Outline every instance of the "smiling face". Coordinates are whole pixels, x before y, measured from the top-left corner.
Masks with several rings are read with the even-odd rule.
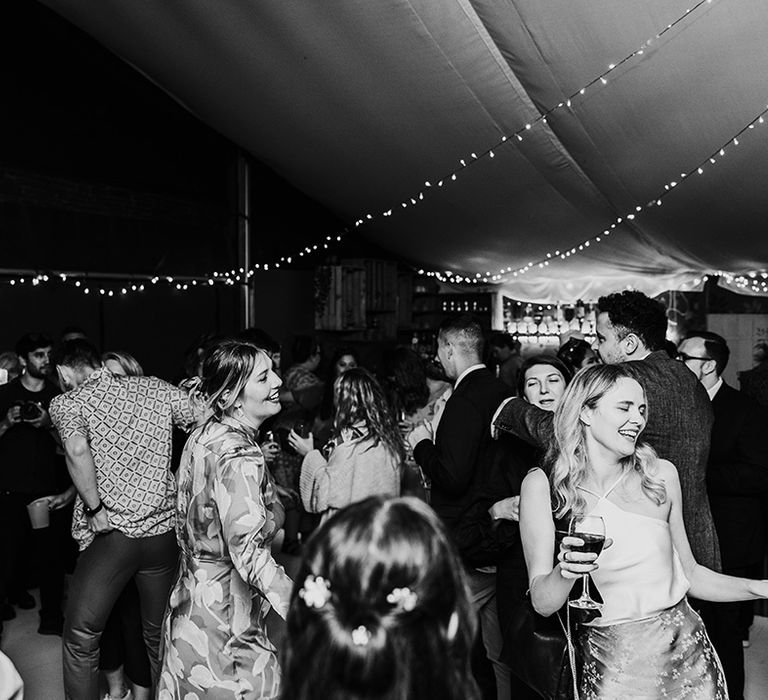
[[[581,420],[585,427],[588,447],[597,447],[620,458],[627,457],[634,453],[638,437],[646,425],[646,400],[644,391],[638,382],[628,377],[621,377],[602,397],[594,408],[585,407],[582,411]]]
[[[271,359],[264,352],[259,352],[254,368],[241,394],[242,411],[250,424],[257,427],[267,418],[278,413],[281,407],[279,400],[279,388],[283,383],[274,371]]]
[[[524,397],[530,403],[544,410],[554,412],[558,406],[566,386],[565,379],[559,370],[550,364],[538,364],[530,367],[525,371],[524,392]]]

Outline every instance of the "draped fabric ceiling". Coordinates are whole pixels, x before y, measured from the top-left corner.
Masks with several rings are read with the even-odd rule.
[[[45,4],[66,17],[149,78],[204,121],[351,224],[362,218],[367,222],[353,231],[424,268],[475,274],[520,267],[593,238],[592,245],[577,254],[500,282],[512,297],[542,301],[585,299],[629,285],[655,295],[714,270],[737,272],[768,268],[767,209],[768,123],[748,131],[699,176],[694,170],[768,106],[768,4],[763,0],[712,0],[697,7],[666,33],[563,108],[497,148],[496,144],[562,101],[640,47],[696,5],[698,0],[397,0],[312,2],[308,0],[98,0],[43,0]],[[615,219],[656,198],[672,180],[681,180],[660,206],[641,211],[599,243],[593,241]],[[472,164],[439,187],[435,183],[458,168],[460,158]],[[494,157],[472,158],[494,147]]]

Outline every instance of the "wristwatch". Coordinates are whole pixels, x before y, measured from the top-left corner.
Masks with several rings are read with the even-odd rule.
[[[86,517],[90,518],[96,515],[104,506],[103,502],[100,499],[98,505],[94,508],[90,508],[83,502],[83,511]]]

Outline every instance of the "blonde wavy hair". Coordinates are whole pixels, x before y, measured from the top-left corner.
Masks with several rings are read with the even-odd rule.
[[[571,513],[585,513],[586,503],[578,488],[585,480],[590,468],[586,451],[586,427],[580,418],[583,408],[594,408],[608,391],[622,378],[637,379],[628,369],[619,364],[589,366],[579,371],[566,389],[554,418],[554,440],[549,446],[546,461],[550,469],[550,482],[553,500],[553,510],[556,518],[561,518]],[[633,453],[621,460],[623,472],[635,471],[640,475],[642,489],[646,496],[659,505],[666,501],[667,494],[663,483],[655,478],[657,454],[649,444],[638,442]]]

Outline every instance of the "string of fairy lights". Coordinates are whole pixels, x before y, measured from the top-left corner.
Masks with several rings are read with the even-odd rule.
[[[488,272],[484,275],[480,273],[470,276],[458,274],[451,271],[427,271],[421,268],[418,273],[434,277],[442,282],[449,283],[487,284],[501,282],[524,275],[532,269],[546,267],[558,259],[564,260],[582,253],[591,246],[599,244],[611,236],[621,224],[629,224],[642,212],[662,205],[663,200],[679,187],[684,181],[694,175],[701,176],[727,154],[730,149],[738,147],[744,134],[765,123],[768,105],[741,129],[692,168],[667,182],[657,196],[644,204],[637,204],[625,214],[617,217],[599,233],[565,250],[556,249],[546,253],[540,258],[515,269],[511,266],[501,269],[496,273]],[[735,279],[738,277],[742,286],[761,274],[758,270],[740,275],[728,274]],[[727,274],[725,272],[717,273],[712,270],[712,274]]]
[[[165,285],[181,293],[196,288],[246,284],[258,272],[284,268],[303,258],[330,250],[353,231],[349,227],[325,237],[321,242],[303,246],[293,254],[275,260],[198,276],[180,275],[138,275],[100,274],[81,271],[0,271],[0,283],[17,286],[57,283],[73,286],[84,294],[107,297],[139,294],[152,287]],[[377,214],[369,213],[355,221],[354,230],[380,217],[391,217],[398,209],[403,210],[424,201],[429,192],[455,182],[463,171],[479,162],[493,159],[498,150],[508,144],[522,142],[534,127],[547,124],[548,119],[558,111],[572,109],[573,103],[592,89],[607,86],[612,73],[628,62],[642,55],[657,41],[692,14],[714,0],[700,0],[634,50],[565,98],[513,132],[505,135],[491,147],[470,152],[468,156],[458,159],[459,166],[444,175],[426,181],[420,191],[402,200],[399,204]],[[698,165],[668,182],[658,196],[644,204],[638,204],[626,214],[617,217],[599,233],[565,250],[554,249],[520,267],[506,266],[495,272],[464,274],[451,271],[417,270],[421,274],[433,277],[444,283],[470,285],[498,283],[524,275],[534,268],[543,268],[558,260],[566,260],[605,240],[622,225],[632,222],[640,212],[662,205],[662,200],[693,174],[701,175],[727,153],[727,149],[740,145],[739,138],[747,131],[764,124],[768,106],[760,114]],[[754,271],[738,274],[713,270],[710,274],[719,274],[730,286],[768,294],[768,275],[763,271]]]
[[[488,148],[474,150],[458,160],[459,166],[442,175],[425,181],[422,190],[405,198],[398,204],[401,210],[416,205],[424,201],[430,190],[434,189],[433,183],[438,189],[457,180],[461,172],[477,163],[494,158],[497,151],[508,144],[521,142],[528,137],[528,133],[537,126],[546,124],[549,117],[562,110],[571,109],[574,102],[585,96],[589,90],[606,86],[610,75],[628,62],[643,55],[656,42],[680,23],[705,5],[711,4],[714,0],[701,0],[689,8],[653,36],[644,41],[639,47],[614,63],[609,64],[606,70],[594,77],[581,87],[513,132],[502,136],[495,144]],[[354,228],[358,228],[372,222],[379,217],[391,217],[399,209],[396,205],[377,214],[367,213],[354,221]],[[239,282],[248,279],[248,275],[259,268],[257,264],[246,273],[242,270],[220,273]],[[298,255],[309,254],[319,249],[318,246],[305,247]],[[280,263],[290,263],[290,258],[281,258]],[[347,228],[336,240],[340,241],[342,236],[350,232]],[[333,240],[333,236],[327,236],[326,242]]]
[[[717,273],[724,282],[740,291],[750,291],[754,293],[763,295],[768,294],[768,271],[764,269],[759,271],[753,271],[740,275],[735,275],[721,271]]]

